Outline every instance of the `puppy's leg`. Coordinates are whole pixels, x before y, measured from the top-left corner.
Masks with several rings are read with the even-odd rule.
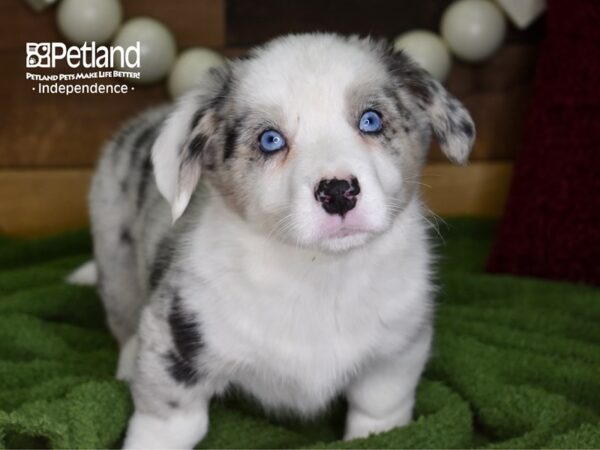
[[[117,379],[126,381],[128,382],[132,380],[135,368],[135,363],[137,356],[139,344],[137,334],[133,334],[129,339],[121,348],[120,350],[116,375]]]
[[[349,407],[344,438],[346,440],[367,436],[371,434],[386,431],[398,426],[407,425],[411,420],[415,397],[415,391],[420,377],[428,357],[432,334],[429,328],[420,333],[417,340],[406,350],[393,359],[379,361],[369,367],[352,383],[347,392],[348,403]]]
[[[135,412],[130,420],[124,446],[126,448],[192,448],[205,436],[208,426],[208,406],[214,391],[213,385],[197,363],[197,359],[202,355],[191,352],[195,333],[192,321],[184,322],[186,337],[191,339],[177,346],[177,339],[172,339],[174,322],[173,315],[166,315],[162,306],[150,304],[143,310],[139,327],[138,342],[139,347],[132,379],[130,383],[135,405]]]
[[[133,238],[129,206],[118,185],[105,167],[110,161],[102,161],[98,172],[94,178],[90,195],[90,205],[92,221],[92,232],[94,240],[94,257],[97,269],[97,287],[106,312],[108,325],[113,335],[122,347],[136,330],[140,312],[145,300],[138,274],[136,255],[136,243]]]
[[[203,400],[198,399],[195,405],[188,404],[184,406],[180,405],[169,412],[163,412],[160,416],[154,412],[145,413],[137,410],[130,420],[124,445],[124,449],[192,449],[204,436],[208,428],[208,397]]]

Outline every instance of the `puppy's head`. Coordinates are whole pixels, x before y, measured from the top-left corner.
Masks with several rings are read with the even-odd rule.
[[[440,85],[402,53],[394,54],[387,44],[366,39],[313,33],[279,38],[252,52],[248,58],[232,62],[207,76],[200,88],[182,99],[166,122],[152,152],[158,189],[171,204],[174,220],[182,214],[201,175],[246,222],[265,233],[294,244],[330,251],[341,251],[366,243],[371,238],[386,231],[415,194],[432,132],[450,161],[461,164],[467,160],[475,134],[473,123],[465,108]]]

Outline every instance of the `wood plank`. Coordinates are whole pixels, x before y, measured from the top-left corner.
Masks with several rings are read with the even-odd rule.
[[[424,171],[422,181],[423,185],[423,196],[426,204],[435,214],[448,217],[457,216],[498,217],[502,214],[509,189],[512,176],[513,165],[509,162],[479,162],[463,167],[446,164],[428,164]]]
[[[123,0],[126,19],[138,16],[149,16],[161,21],[174,33],[178,45],[180,49],[192,46],[225,47],[225,0],[179,0],[175,1],[153,0]]]
[[[516,45],[504,45],[487,61],[480,63],[467,63],[454,58],[451,71],[445,83],[448,90],[460,97],[476,92],[502,92],[515,87],[531,85],[535,77],[535,68],[540,48],[536,45]]]
[[[332,31],[347,34],[369,34],[380,37],[392,38],[408,30],[418,28],[437,30],[443,13],[452,0],[371,0],[367,2],[361,0],[227,0],[227,46],[249,46],[258,44],[276,36],[293,32]],[[545,33],[543,21],[539,20],[526,31],[521,31],[509,24],[507,39],[509,43],[539,42]]]
[[[72,170],[0,170],[0,234],[32,237],[52,234],[63,230],[80,228],[86,226],[88,222],[86,197],[91,175],[91,170]]]
[[[150,0],[121,0],[124,8],[124,20],[139,16],[148,16],[153,17],[165,23],[173,33],[180,48],[198,45],[212,47],[223,47],[225,43],[225,0],[180,0],[176,1]],[[52,7],[40,13],[36,13],[21,0],[3,0],[0,4],[0,51],[20,49],[24,54],[25,42],[40,42],[63,41],[57,28],[55,19],[56,7]]]
[[[5,0],[0,2],[0,52],[7,50],[20,50],[22,55],[22,59],[25,60],[25,42],[41,42],[60,41],[61,38],[56,25],[54,8],[40,13],[36,13],[27,5],[25,1],[17,0]]]
[[[289,33],[321,31],[329,31],[347,34],[369,34],[380,37],[393,37],[411,28],[436,29],[444,9],[451,0],[370,0],[367,4],[362,0],[244,0],[228,0],[226,25],[228,46],[252,46],[266,41],[276,36]]]
[[[51,234],[62,230],[78,228],[87,225],[87,206],[86,199],[91,173],[91,169],[51,169],[29,170],[5,170],[0,170],[0,234],[5,234],[31,237]],[[426,202],[435,213],[442,216],[466,215],[471,216],[497,216],[501,214],[509,186],[512,169],[511,163],[478,163],[465,167],[458,167],[447,164],[433,164],[426,167],[423,179],[424,186],[423,191]]]

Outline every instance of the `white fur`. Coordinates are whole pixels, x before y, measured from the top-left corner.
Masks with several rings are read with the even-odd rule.
[[[137,354],[139,350],[139,344],[137,335],[132,335],[121,349],[117,367],[116,378],[125,381],[130,381],[133,379],[134,375]]]
[[[174,223],[183,213],[191,197],[200,173],[199,169],[195,174],[194,179],[185,185],[177,185],[177,168],[179,164],[178,156],[189,132],[189,121],[185,120],[195,112],[197,106],[192,100],[193,93],[187,97],[184,97],[180,102],[181,107],[166,121],[163,132],[159,136],[154,144],[152,151],[153,166],[163,169],[156,172],[156,180],[157,186],[161,193],[169,202],[172,206],[172,217]]]
[[[136,412],[130,420],[128,431],[124,444],[124,448],[139,449],[181,449],[192,448],[204,435],[208,428],[208,418],[205,409],[198,411],[188,411],[177,413],[173,413],[168,417],[158,417],[154,415]]]
[[[370,370],[370,366],[391,359],[398,360],[407,357],[410,365],[413,356],[403,355],[415,337],[429,343],[430,284],[427,277],[429,258],[426,248],[426,239],[416,203],[411,206],[407,214],[395,223],[393,229],[371,242],[368,248],[359,248],[344,254],[328,254],[282,244],[249,230],[216,202],[205,212],[207,219],[198,225],[185,258],[194,272],[207,281],[200,292],[192,285],[188,288],[198,300],[193,304],[202,320],[207,345],[214,352],[208,363],[216,378],[225,377],[240,385],[271,408],[286,408],[310,415],[320,411],[328,400],[359,374]],[[415,373],[404,381],[413,388],[423,364],[417,364]],[[408,369],[399,366],[398,385],[403,384],[400,374]],[[425,345],[417,359],[427,357]],[[213,255],[209,259],[200,255]]]

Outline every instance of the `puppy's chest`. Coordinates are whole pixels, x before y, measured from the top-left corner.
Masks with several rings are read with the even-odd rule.
[[[388,289],[377,289],[377,281],[369,272],[339,273],[308,267],[303,270],[276,270],[264,265],[257,264],[251,267],[239,266],[226,276],[221,275],[218,282],[210,283],[205,294],[214,298],[201,302],[201,313],[207,346],[211,351],[215,370],[224,372],[236,382],[262,399],[271,398],[296,407],[303,397],[307,403],[333,395],[366,360],[374,354],[391,351],[399,342],[398,327],[401,316],[398,305],[388,294]]]

